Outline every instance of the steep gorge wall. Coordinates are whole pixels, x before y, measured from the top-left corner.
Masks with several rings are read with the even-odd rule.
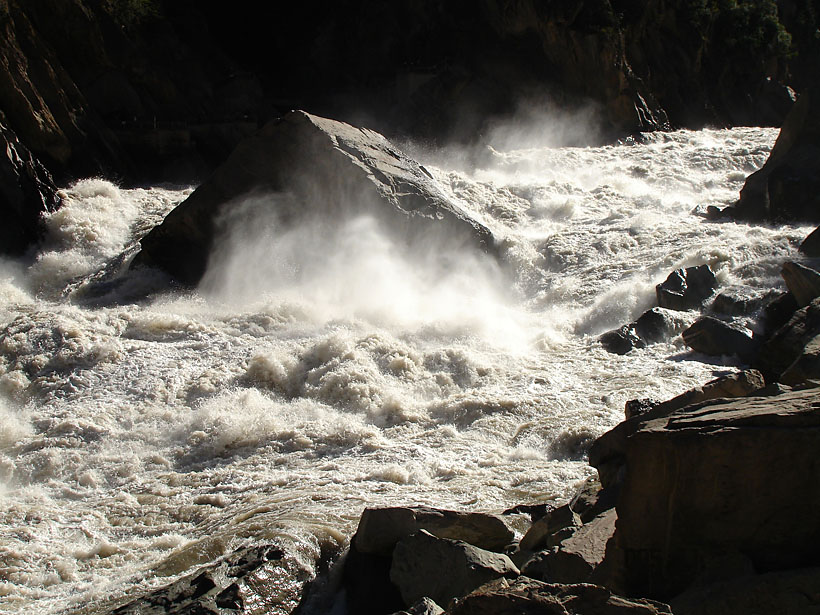
[[[570,3],[523,0],[403,0],[387,3],[370,0],[339,0],[331,4],[310,0],[283,7],[269,18],[261,19],[256,2],[204,3],[194,0],[0,0],[0,104],[5,128],[62,184],[78,177],[100,174],[128,183],[201,180],[226,158],[235,145],[265,122],[295,107],[376,129],[390,136],[406,136],[440,142],[481,140],[496,119],[510,117],[521,109],[593,107],[600,118],[600,139],[619,138],[637,130],[741,124],[779,124],[792,104],[786,84],[803,85],[814,55],[803,51],[816,44],[817,0],[783,0],[777,4],[785,24],[795,32],[792,41],[778,18],[774,0],[586,0]]]

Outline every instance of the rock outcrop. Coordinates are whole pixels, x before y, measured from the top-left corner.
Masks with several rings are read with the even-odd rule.
[[[589,452],[589,463],[598,470],[603,488],[616,487],[623,478],[627,443],[628,439],[650,421],[664,418],[681,409],[694,404],[699,404],[716,399],[745,397],[764,387],[765,382],[761,373],[756,370],[747,370],[718,378],[661,403],[654,404],[649,409],[626,420],[601,436],[592,445]]]
[[[647,422],[625,441],[625,477],[617,504],[618,522],[615,537],[617,549],[607,553],[607,558],[620,557],[623,564],[623,589],[630,594],[666,599],[683,591],[696,579],[719,573],[728,576],[801,568],[820,565],[820,534],[813,512],[820,504],[820,490],[814,482],[804,480],[820,470],[815,452],[820,444],[820,413],[817,389],[780,394],[775,398],[748,397],[732,401],[723,400],[707,401]]]
[[[142,248],[133,265],[159,267],[184,284],[195,285],[204,273],[217,231],[217,220],[233,206],[238,206],[243,197],[277,195],[268,201],[284,228],[308,215],[333,215],[335,225],[347,216],[367,214],[382,222],[401,239],[423,231],[433,234],[446,234],[450,243],[468,242],[486,251],[494,250],[495,240],[490,230],[446,197],[426,169],[405,155],[379,133],[297,111],[268,124],[255,135],[243,141],[223,165],[141,241]]]
[[[204,615],[238,615],[256,610],[262,605],[276,605],[289,612],[300,604],[311,579],[305,568],[304,555],[298,556],[273,543],[241,548],[200,569],[195,573],[183,577],[167,586],[149,592],[109,611],[103,611],[111,615],[158,615],[192,613]],[[284,583],[269,581],[273,578],[289,580]],[[330,558],[331,552],[322,556]]]
[[[781,222],[786,221],[820,222],[820,88],[815,86],[804,91],[786,119],[776,142],[767,161],[761,169],[748,177],[740,195],[740,199],[730,210],[733,216],[744,220]]]
[[[383,555],[390,555],[398,542],[405,537],[414,534],[422,529],[438,537],[466,542],[487,550],[501,551],[513,542],[514,533],[500,517],[485,513],[475,513],[435,509],[424,507],[398,507],[388,508],[364,509],[353,543],[359,552]]]
[[[771,336],[762,346],[754,362],[755,366],[762,371],[768,381],[779,381],[782,374],[800,358],[809,342],[820,334],[820,299],[815,299],[812,303],[794,313],[791,319]]]
[[[447,584],[441,585],[437,580],[459,574],[465,593],[486,581],[517,569],[500,551],[512,543],[514,534],[500,517],[489,514],[442,510],[423,507],[390,508],[366,509],[363,513],[344,563],[343,579],[349,610],[358,613],[370,613],[381,615],[410,607],[424,596],[430,597],[440,604],[449,599]],[[471,572],[469,563],[486,562],[489,566],[482,572]],[[442,572],[440,568],[440,557],[447,557],[454,568]],[[421,551],[427,549],[428,558],[418,559],[414,545]],[[398,548],[401,557],[393,557]]]
[[[51,176],[45,168],[4,124],[2,113],[0,111],[0,152],[4,153],[0,158],[0,212],[3,222],[0,232],[0,253],[15,255],[22,254],[29,246],[37,241],[41,233],[40,218],[42,214],[55,211],[61,202]]]

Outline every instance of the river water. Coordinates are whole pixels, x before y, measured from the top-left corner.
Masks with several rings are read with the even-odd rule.
[[[654,304],[654,286],[677,267],[710,263],[723,291],[740,285],[759,295],[781,285],[777,271],[811,229],[708,222],[701,214],[708,205],[723,206],[735,200],[745,177],[763,164],[778,132],[771,129],[741,128],[647,135],[645,142],[586,148],[533,146],[489,150],[468,170],[439,155],[429,167],[442,187],[503,239],[501,261],[460,250],[410,253],[396,249],[374,222],[363,217],[340,223],[330,237],[306,226],[270,240],[257,219],[234,222],[243,239],[215,257],[199,289],[133,300],[164,283],[160,275],[142,271],[124,283],[88,292],[88,280],[113,275],[120,254],[133,255],[135,241],[190,193],[192,189],[123,189],[97,178],[65,188],[65,206],[47,220],[49,236],[36,257],[25,262],[4,261],[0,270],[0,613],[96,612],[181,576],[242,545],[273,541],[283,546],[291,561],[269,612],[289,612],[321,549],[348,540],[365,506],[409,504],[498,512],[515,505],[565,497],[592,472],[583,459],[587,444],[622,418],[625,401],[638,397],[667,398],[738,367],[732,360],[692,355],[677,338],[620,356],[606,353],[595,340],[600,333],[634,319]]]

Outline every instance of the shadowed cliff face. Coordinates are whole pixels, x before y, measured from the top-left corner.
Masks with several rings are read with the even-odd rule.
[[[779,21],[774,0],[755,2],[736,0],[587,0],[571,3],[546,3],[533,0],[432,1],[406,0],[391,2],[340,0],[330,5],[311,0],[282,8],[272,18],[259,19],[257,4],[248,0],[220,4],[183,0],[0,0],[0,104],[9,128],[60,184],[79,177],[101,174],[127,183],[200,181],[216,168],[242,139],[293,107],[372,128],[389,135],[442,143],[480,143],[502,119],[582,107],[595,116],[595,130],[579,131],[607,141],[635,132],[678,126],[779,124],[793,102],[786,83],[806,84],[818,12],[816,0],[782,2],[783,22],[796,33],[792,40]]]

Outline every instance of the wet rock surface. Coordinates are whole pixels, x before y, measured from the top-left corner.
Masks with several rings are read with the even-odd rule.
[[[663,308],[682,311],[700,307],[706,299],[711,296],[716,285],[716,278],[709,265],[701,265],[696,267],[690,267],[672,272],[665,281],[656,287],[658,305]]]
[[[112,615],[149,615],[184,614],[215,615],[243,614],[251,612],[290,612],[299,605],[312,576],[294,556],[277,545],[271,544],[242,548],[201,569],[195,573],[184,577],[166,587],[158,589],[108,612]],[[283,583],[279,582],[289,577],[291,582]]]
[[[449,244],[468,243],[486,251],[494,250],[495,240],[490,230],[480,222],[472,218],[456,203],[450,201],[425,169],[376,132],[296,111],[268,124],[255,135],[243,141],[223,165],[141,241],[142,249],[135,259],[134,266],[152,266],[165,270],[183,284],[195,285],[202,276],[219,229],[218,220],[251,199],[275,214],[282,228],[310,216],[324,217],[332,213],[335,226],[355,215],[368,214],[385,223],[400,241],[446,234]]]

